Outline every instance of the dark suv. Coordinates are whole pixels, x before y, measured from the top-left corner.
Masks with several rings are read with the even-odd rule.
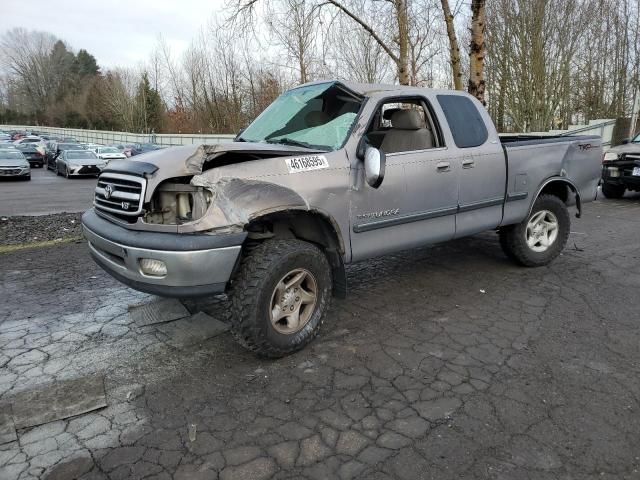
[[[38,146],[31,143],[25,143],[15,146],[24,156],[29,163],[31,167],[43,168],[45,159],[42,152],[43,148]]]
[[[603,159],[602,182],[602,192],[605,197],[610,198],[621,198],[624,194],[626,190],[636,191],[640,191],[640,133],[636,137],[629,141],[625,141],[622,145],[609,149]]]

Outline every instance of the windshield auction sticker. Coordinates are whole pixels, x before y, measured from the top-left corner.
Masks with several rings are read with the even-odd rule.
[[[291,173],[296,173],[329,168],[328,162],[325,156],[321,155],[308,155],[310,156],[294,157],[285,159],[290,174]]]

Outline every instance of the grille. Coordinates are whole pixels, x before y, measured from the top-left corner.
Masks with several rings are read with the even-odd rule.
[[[83,174],[96,174],[100,172],[100,169],[96,166],[82,166],[78,171],[78,173]]]
[[[623,160],[619,167],[622,171],[622,176],[632,176],[634,167],[640,167],[640,155],[635,154],[624,154],[622,158]],[[638,179],[637,175],[633,178]]]
[[[8,167],[10,168],[0,168],[0,175],[16,175],[20,173],[21,172],[21,168],[14,168]]]
[[[142,178],[130,175],[110,173],[104,173],[99,176],[96,189],[95,190],[94,205],[97,209],[131,218],[136,217],[141,213],[143,204],[146,185],[146,181]]]

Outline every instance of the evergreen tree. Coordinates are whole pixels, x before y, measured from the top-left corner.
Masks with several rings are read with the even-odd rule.
[[[85,49],[80,49],[77,54],[75,60],[76,66],[76,70],[78,74],[81,78],[88,76],[94,76],[100,73],[95,57],[87,52]]]
[[[164,106],[158,92],[151,87],[146,71],[138,85],[136,96],[137,120],[137,129],[146,132],[159,132],[162,127],[162,120],[164,112]]]

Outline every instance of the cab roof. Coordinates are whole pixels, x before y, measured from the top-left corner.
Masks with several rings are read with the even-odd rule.
[[[294,87],[294,89],[307,86],[333,83],[341,86],[362,97],[375,97],[397,95],[408,95],[417,94],[421,92],[429,91],[435,93],[460,94],[468,97],[467,92],[444,89],[435,89],[404,85],[388,84],[373,84],[361,83],[335,79],[330,79],[310,82]]]

